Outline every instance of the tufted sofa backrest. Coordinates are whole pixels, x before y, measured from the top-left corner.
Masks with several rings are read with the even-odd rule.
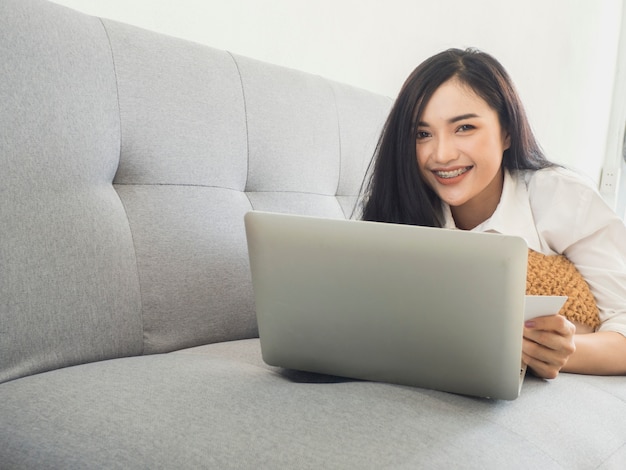
[[[391,100],[316,76],[268,64],[108,20],[93,17],[41,0],[3,0],[0,4],[0,246],[0,381],[64,366],[123,356],[165,352],[200,344],[254,337],[257,333],[242,215],[253,209],[336,217],[349,217]]]

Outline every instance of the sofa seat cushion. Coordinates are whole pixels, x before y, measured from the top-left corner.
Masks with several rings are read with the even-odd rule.
[[[518,401],[498,402],[388,384],[364,382],[287,371],[262,364],[258,339],[216,344],[168,354],[116,359],[66,368],[9,382],[0,387],[0,459],[5,469],[28,468],[444,468],[453,463],[492,468],[558,468],[592,468],[622,459],[626,440],[626,387],[619,387],[625,379],[562,375],[550,383],[529,376]],[[579,409],[578,403],[597,403],[594,409]]]

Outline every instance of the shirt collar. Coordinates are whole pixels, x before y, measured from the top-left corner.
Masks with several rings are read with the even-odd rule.
[[[541,245],[535,225],[529,198],[528,189],[525,177],[526,171],[517,171],[513,174],[507,170],[505,171],[502,195],[497,207],[491,217],[476,227],[471,231],[482,232],[492,232],[519,236],[525,239],[530,248],[539,252]],[[449,205],[443,203],[444,228],[451,229],[457,229]]]

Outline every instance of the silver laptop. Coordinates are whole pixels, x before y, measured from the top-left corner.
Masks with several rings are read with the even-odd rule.
[[[245,221],[262,354],[265,363],[290,369],[428,388],[461,394],[510,400],[519,397],[525,368],[520,368],[526,284],[527,244],[519,237],[403,225],[320,218],[253,211],[246,214]]]

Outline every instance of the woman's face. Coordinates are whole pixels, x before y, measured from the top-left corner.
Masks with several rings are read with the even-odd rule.
[[[493,214],[500,199],[503,181],[502,164],[503,153],[510,145],[510,138],[501,128],[497,113],[481,98],[467,86],[453,78],[440,86],[429,100],[417,125],[416,151],[419,168],[423,178],[439,197],[450,206],[458,228],[470,229],[487,219]]]

